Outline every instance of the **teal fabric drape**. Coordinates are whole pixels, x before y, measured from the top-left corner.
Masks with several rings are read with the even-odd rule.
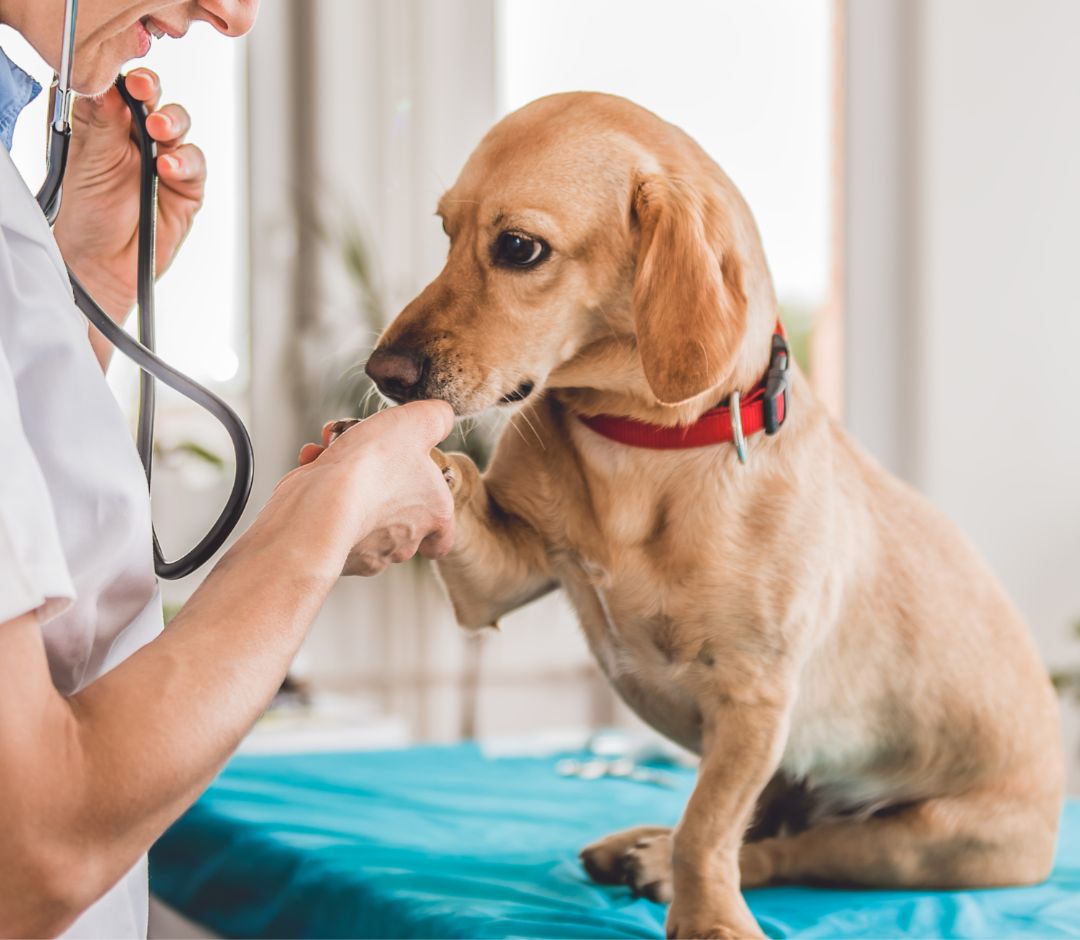
[[[577,851],[589,841],[623,827],[676,822],[692,786],[693,773],[673,769],[679,786],[669,789],[621,779],[581,780],[555,774],[555,757],[488,758],[473,745],[391,751],[235,758],[195,806],[170,829],[151,853],[151,890],[181,913],[229,937],[663,937],[664,907],[632,896],[627,889],[592,885],[577,862]],[[1080,801],[1066,807],[1056,870],[1048,883],[1034,888],[948,892],[879,891],[778,887],[747,892],[748,902],[768,935],[776,937],[1080,937]]]

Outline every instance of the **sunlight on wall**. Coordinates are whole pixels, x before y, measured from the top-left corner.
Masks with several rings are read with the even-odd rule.
[[[504,113],[548,93],[572,90],[604,91],[628,97],[689,132],[724,169],[742,191],[759,223],[781,304],[817,308],[828,298],[830,272],[832,0],[674,0],[660,5],[653,0],[549,0],[543,6],[499,0],[501,105]]]

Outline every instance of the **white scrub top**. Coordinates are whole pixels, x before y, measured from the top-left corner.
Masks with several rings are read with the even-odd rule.
[[[66,271],[50,229],[4,147],[0,145],[0,447],[0,623],[36,610],[54,683],[63,694],[72,695],[120,663],[162,631],[162,608],[153,566],[149,501],[146,482],[129,430],[88,341],[86,320],[74,305]],[[77,920],[65,937],[146,937],[148,892],[145,856],[120,882]]]

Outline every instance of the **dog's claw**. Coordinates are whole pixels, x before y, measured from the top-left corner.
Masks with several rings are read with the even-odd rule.
[[[333,422],[329,427],[329,441],[331,442],[355,424],[360,423],[359,419],[342,419]]]

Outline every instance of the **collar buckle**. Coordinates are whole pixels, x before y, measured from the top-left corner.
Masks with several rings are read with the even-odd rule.
[[[789,348],[784,336],[778,330],[772,338],[770,365],[767,373],[763,401],[763,410],[764,428],[767,435],[774,435],[783,424],[787,414],[789,383],[788,372],[790,356]]]

